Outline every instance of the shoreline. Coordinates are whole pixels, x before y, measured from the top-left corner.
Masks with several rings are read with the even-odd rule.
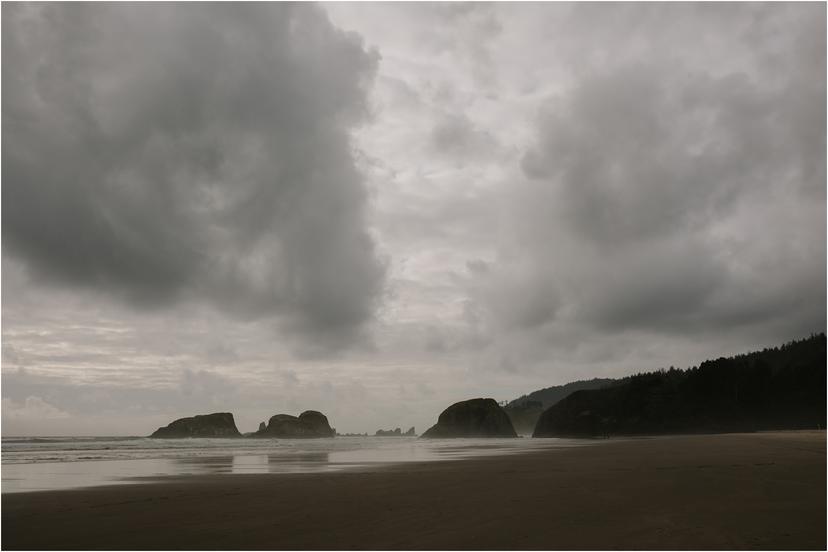
[[[7,549],[487,549],[826,549],[826,443],[824,430],[764,433],[661,436],[649,439],[611,439],[596,446],[533,450],[520,453],[446,461],[389,464],[362,470],[300,474],[254,474],[171,476],[143,483],[2,495],[2,548]]]
[[[444,461],[480,456],[514,454],[530,450],[595,445],[590,441],[566,439],[457,439],[424,440],[404,438],[360,437],[350,443],[348,438],[307,441],[285,440],[253,448],[235,448],[210,440],[209,445],[202,446],[198,441],[168,448],[119,448],[118,442],[104,449],[83,449],[59,448],[52,450],[21,450],[10,452],[4,448],[2,493],[12,493],[64,490],[142,482],[166,476],[190,476],[228,474],[316,473],[349,470],[371,470],[387,464]]]

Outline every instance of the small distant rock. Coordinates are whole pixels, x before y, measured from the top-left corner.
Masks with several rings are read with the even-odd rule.
[[[260,432],[262,432],[266,430],[266,424],[263,420],[263,422],[260,422],[258,430]]]
[[[178,419],[168,425],[157,430],[149,437],[154,438],[189,438],[194,437],[201,438],[220,437],[225,438],[242,436],[235,425],[233,413],[214,413]]]
[[[376,431],[375,436],[400,436],[402,435],[401,430],[399,427],[394,430],[383,430],[381,429]]]
[[[297,417],[285,414],[278,414],[271,417],[266,426],[262,422],[259,429],[252,437],[260,437],[303,438],[322,438],[335,436],[335,430],[330,427],[327,417],[318,411],[309,410],[302,413]]]
[[[518,437],[508,416],[495,400],[490,398],[477,398],[453,404],[441,413],[436,424],[424,433],[421,437],[428,438],[488,437]]]
[[[387,437],[392,436],[396,437],[409,436],[416,436],[414,426],[404,433],[402,432],[401,428],[398,427],[393,430],[384,430],[380,429],[376,431],[375,436],[383,436]]]

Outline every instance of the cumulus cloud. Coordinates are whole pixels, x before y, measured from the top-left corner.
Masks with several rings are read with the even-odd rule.
[[[695,231],[726,215],[733,201],[739,200],[747,193],[768,193],[774,188],[787,187],[791,193],[801,193],[803,189],[815,190],[814,180],[824,176],[824,166],[820,172],[820,154],[808,140],[825,143],[814,126],[820,127],[820,94],[799,90],[800,82],[790,81],[778,89],[739,73],[716,78],[686,69],[633,65],[591,76],[578,83],[563,99],[562,105],[552,105],[540,126],[539,144],[522,159],[525,175],[537,181],[577,233],[600,245],[613,246],[671,232]],[[790,102],[798,95],[809,97],[814,114],[813,119],[793,118],[788,111]],[[812,151],[813,158],[802,158],[804,151]]]
[[[535,389],[591,377],[612,377],[770,346],[825,329],[825,5],[796,3],[572,3],[408,4],[334,3],[321,5],[231,4],[11,4],[3,6],[3,398],[21,408],[35,396],[71,416],[39,424],[4,422],[4,431],[145,434],[177,417],[220,409],[234,412],[240,428],[252,428],[274,413],[320,408],[342,432],[429,425],[446,405],[474,395],[510,399]],[[351,343],[360,326],[371,342],[321,359],[333,346]]]
[[[495,333],[527,356],[561,341],[633,330],[688,335],[720,330],[789,339],[825,327],[825,47],[824,6],[792,11],[785,7],[721,11],[668,6],[634,11],[639,15],[627,38],[616,34],[615,15],[625,20],[631,13],[628,6],[576,9],[569,22],[590,18],[589,35],[602,52],[578,67],[572,58],[574,79],[540,105],[534,140],[519,162],[524,175],[511,198],[513,240],[506,242],[491,273],[473,274],[472,299],[487,307]],[[699,41],[711,48],[698,51],[679,12],[693,20]],[[731,22],[734,34],[720,33],[721,16]],[[724,63],[715,58],[723,52],[734,52]],[[788,29],[785,39],[775,34],[781,26]]]
[[[366,51],[358,37],[335,29],[318,7],[306,5],[95,5],[18,4],[3,7],[3,252],[23,261],[34,279],[60,285],[93,288],[142,307],[157,307],[192,298],[243,317],[279,315],[286,328],[339,344],[373,316],[385,273],[365,224],[366,191],[354,162],[349,132],[367,116],[365,97],[378,61],[377,53]]]

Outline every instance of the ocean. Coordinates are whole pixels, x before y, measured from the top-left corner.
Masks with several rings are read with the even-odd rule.
[[[477,456],[511,454],[542,448],[559,448],[586,445],[590,441],[561,439],[419,439],[415,437],[390,437],[359,436],[319,439],[152,439],[145,437],[3,437],[0,470],[3,493],[54,490],[101,485],[145,483],[162,477],[216,474],[305,473],[378,468],[385,465],[407,462],[449,461]]]

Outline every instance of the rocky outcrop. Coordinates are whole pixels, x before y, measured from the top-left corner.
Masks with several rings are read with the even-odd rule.
[[[214,413],[206,415],[197,415],[192,417],[182,418],[174,421],[165,427],[159,428],[149,437],[156,438],[186,438],[195,437],[200,438],[219,437],[224,438],[241,436],[235,424],[232,413]]]
[[[399,437],[404,436],[416,436],[414,427],[409,428],[409,430],[404,433],[400,430],[402,429],[398,427],[393,430],[383,430],[381,429],[376,431],[375,436],[395,436]]]
[[[485,437],[517,437],[516,433],[508,416],[493,398],[477,398],[453,404],[441,413],[437,423],[421,436],[425,438]]]
[[[401,430],[398,426],[395,430],[383,430],[381,429],[376,431],[375,436],[402,436],[402,434]]]
[[[259,429],[252,437],[298,438],[318,438],[331,437],[335,436],[335,430],[330,427],[328,420],[321,412],[308,410],[302,413],[298,417],[285,414],[277,414],[270,418],[266,427]]]
[[[260,432],[265,431],[267,426],[265,422],[260,422],[258,430]]]

